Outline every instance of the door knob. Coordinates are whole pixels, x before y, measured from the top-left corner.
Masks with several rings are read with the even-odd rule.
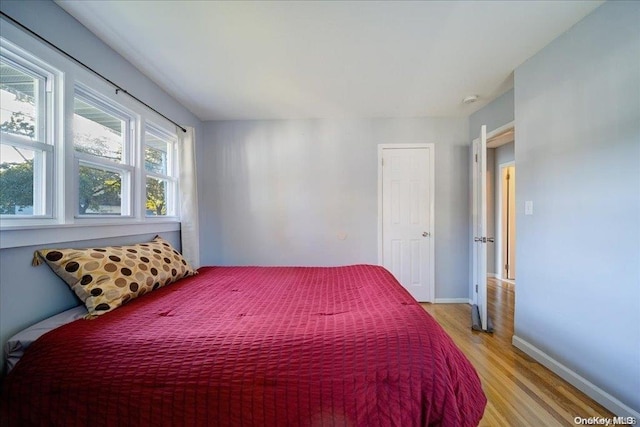
[[[423,238],[424,237],[426,237],[430,236],[430,233],[426,231],[422,233]]]

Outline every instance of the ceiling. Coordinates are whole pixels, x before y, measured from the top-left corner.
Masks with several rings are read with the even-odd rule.
[[[58,4],[202,120],[310,118],[375,118],[380,117],[467,116],[512,87],[514,69],[601,4],[597,1],[298,1],[247,2],[243,1],[92,1],[58,0]],[[465,106],[461,100],[468,95],[479,95],[479,102]]]

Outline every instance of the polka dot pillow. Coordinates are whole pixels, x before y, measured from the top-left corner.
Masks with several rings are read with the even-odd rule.
[[[120,246],[80,249],[45,249],[36,251],[34,255],[34,265],[38,265],[43,259],[58,276],[62,278],[85,304],[88,310],[88,318],[106,313],[139,296],[183,278],[197,273],[178,252],[166,241],[157,235],[151,242],[127,246]]]

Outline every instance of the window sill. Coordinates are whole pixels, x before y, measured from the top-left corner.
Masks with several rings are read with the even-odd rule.
[[[0,228],[0,249],[30,246],[37,246],[68,242],[145,234],[178,231],[180,230],[180,222],[176,220],[152,220],[145,222],[116,222],[96,224],[85,224],[49,225],[5,227]]]

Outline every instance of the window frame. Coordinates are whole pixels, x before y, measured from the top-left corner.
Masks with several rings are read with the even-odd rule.
[[[36,118],[35,135],[33,139],[25,135],[21,135],[4,132],[0,132],[0,143],[5,146],[22,148],[34,152],[33,167],[33,215],[22,215],[0,214],[0,219],[4,222],[9,221],[9,225],[36,224],[47,224],[55,220],[55,210],[56,206],[54,192],[57,181],[54,173],[56,153],[59,149],[59,144],[55,137],[56,124],[54,106],[61,88],[61,71],[17,45],[8,40],[4,37],[0,37],[0,57],[8,65],[42,82],[34,95],[36,99]]]
[[[144,129],[141,147],[141,169],[142,177],[141,181],[143,197],[143,214],[145,218],[154,220],[164,218],[164,219],[179,218],[178,164],[178,137],[175,132],[171,133],[156,125],[152,122],[146,122]],[[167,210],[167,215],[146,215],[146,186],[147,178],[151,178],[168,181],[166,198]],[[147,142],[147,134],[168,143],[167,154],[167,174],[161,174],[148,171],[145,166]]]
[[[135,137],[135,130],[139,120],[134,113],[97,92],[76,81],[74,88],[73,104],[77,98],[86,104],[124,121],[124,128],[122,132],[122,150],[120,162],[111,161],[92,154],[81,152],[75,149],[75,141],[71,141],[74,168],[73,182],[74,218],[79,220],[118,219],[129,219],[136,218],[135,211],[135,161],[138,143]],[[120,173],[122,177],[121,190],[121,214],[102,214],[98,215],[80,214],[79,209],[79,189],[80,181],[79,176],[80,166],[85,166],[106,171]],[[70,114],[76,115],[75,109]]]
[[[134,235],[149,233],[180,231],[180,204],[178,186],[179,176],[178,169],[174,169],[175,196],[173,203],[175,216],[146,217],[145,212],[146,201],[144,159],[144,140],[146,124],[150,123],[176,138],[174,168],[179,168],[177,154],[179,139],[174,125],[165,118],[132,99],[116,91],[114,87],[7,20],[1,17],[2,33],[0,40],[3,56],[14,59],[6,54],[10,50],[21,60],[25,60],[51,73],[51,92],[47,92],[47,120],[44,124],[47,144],[41,145],[31,142],[28,137],[11,136],[11,142],[15,141],[26,148],[46,150],[45,195],[49,204],[46,216],[31,216],[0,215],[0,249]],[[131,149],[129,153],[129,165],[114,164],[120,170],[126,169],[130,177],[129,216],[113,215],[77,216],[77,187],[80,179],[75,179],[76,168],[85,162],[92,163],[95,159],[77,158],[73,141],[74,99],[77,86],[84,89],[133,116],[136,121],[130,125]],[[3,143],[9,143],[8,134],[2,133]],[[100,169],[106,167],[98,161]]]

